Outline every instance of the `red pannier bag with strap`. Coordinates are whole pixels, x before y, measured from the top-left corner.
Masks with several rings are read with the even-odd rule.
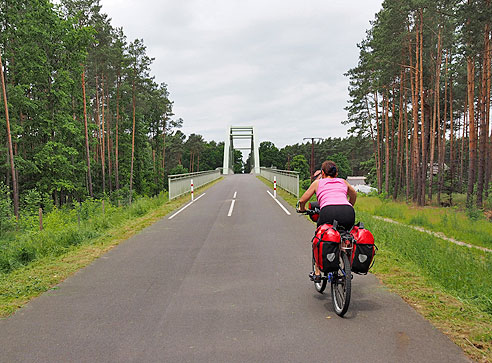
[[[315,235],[312,240],[313,254],[317,265],[322,272],[333,272],[338,270],[339,262],[340,241],[341,241],[340,233],[330,224],[323,224],[316,229]]]
[[[352,272],[363,274],[366,274],[372,265],[372,262],[377,248],[374,243],[374,238],[372,234],[369,230],[365,229],[362,223],[353,227],[350,233],[354,238],[354,244],[352,252],[351,261]]]

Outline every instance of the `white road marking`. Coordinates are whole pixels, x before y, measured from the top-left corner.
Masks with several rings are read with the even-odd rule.
[[[291,213],[277,200],[279,199],[277,199],[270,193],[271,192],[267,190],[267,192],[278,204],[284,211],[287,215],[291,215]]]
[[[184,206],[184,207],[179,210],[167,219],[169,219],[169,220],[173,218],[178,214],[188,207],[189,206],[197,201],[203,196],[207,193],[203,193],[192,201]]]
[[[235,199],[237,195],[237,191],[235,191],[233,198]]]
[[[231,202],[230,208],[228,214],[229,218],[232,214],[235,203],[235,200],[234,198]]]

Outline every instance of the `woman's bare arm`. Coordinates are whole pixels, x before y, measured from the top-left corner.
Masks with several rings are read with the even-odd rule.
[[[305,211],[305,205],[316,191],[319,183],[319,180],[315,180],[306,191],[302,196],[299,201],[299,207],[300,211]]]
[[[349,203],[353,206],[354,206],[357,198],[357,193],[355,189],[345,180],[345,184],[346,183],[348,188],[347,193],[349,197]]]

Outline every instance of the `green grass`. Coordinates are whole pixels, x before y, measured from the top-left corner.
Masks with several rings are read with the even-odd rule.
[[[90,199],[72,209],[66,209],[62,210],[56,209],[44,216],[43,223],[43,230],[40,231],[37,219],[31,223],[32,227],[26,231],[21,231],[14,234],[8,234],[6,239],[0,239],[0,273],[8,273],[24,266],[37,259],[50,256],[55,257],[64,253],[70,248],[90,241],[101,236],[109,229],[120,226],[130,219],[136,218],[144,215],[148,212],[157,208],[168,201],[168,196],[167,192],[154,197],[140,197],[129,206],[114,206],[106,199],[104,203],[104,212],[101,200]]]
[[[374,235],[380,249],[393,251],[399,258],[412,264],[414,268],[434,282],[444,291],[467,303],[475,305],[484,312],[492,316],[492,253],[457,245],[431,235],[410,229],[406,226],[390,224],[374,218],[366,212],[357,211],[357,216]]]
[[[80,269],[86,266],[101,255],[121,242],[127,239],[182,205],[189,200],[189,196],[184,196],[171,201],[167,201],[167,194],[153,198],[145,198],[135,201],[131,207],[118,207],[105,205],[105,214],[102,216],[101,203],[94,201],[93,206],[87,206],[87,219],[78,228],[77,211],[70,217],[58,211],[46,219],[45,230],[36,232],[32,231],[15,239],[3,240],[2,250],[4,267],[4,271],[0,273],[0,317],[8,316],[31,299],[50,289]],[[221,180],[221,178],[199,189],[197,195]]]
[[[399,295],[462,348],[467,355],[475,361],[492,362],[492,254],[482,251],[456,245],[429,234],[417,231],[405,225],[397,225],[376,219],[374,215],[384,216],[407,223],[421,226],[444,232],[453,224],[467,226],[469,221],[464,213],[451,213],[443,208],[427,208],[425,213],[404,203],[382,202],[379,198],[359,197],[356,204],[356,215],[374,235],[379,249],[372,272],[388,287]],[[294,207],[298,199],[280,188],[277,194]],[[487,226],[480,228],[480,223],[477,230],[487,233]],[[269,181],[260,178],[266,185],[273,187]],[[463,238],[463,242],[471,242]]]
[[[492,223],[484,219],[471,219],[466,213],[454,208],[423,207],[419,207],[402,202],[396,202],[389,200],[383,200],[377,197],[363,196],[359,196],[356,204],[357,210],[384,217],[390,218],[403,223],[420,226],[435,232],[440,232],[448,237],[471,244],[492,249]]]

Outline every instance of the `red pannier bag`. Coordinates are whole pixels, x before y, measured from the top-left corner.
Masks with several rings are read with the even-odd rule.
[[[320,207],[319,202],[309,202],[308,207],[308,209],[313,210],[318,210],[318,213],[311,214],[309,215],[310,219],[314,222],[317,222],[319,218],[319,211]]]
[[[340,233],[330,224],[323,224],[316,229],[315,235],[312,240],[312,244],[313,252],[316,263],[321,271],[326,273],[329,272],[333,272],[338,270],[339,262],[340,240],[341,241]]]
[[[371,232],[364,228],[363,224],[360,224],[353,227],[350,233],[354,238],[354,244],[351,259],[351,264],[352,272],[364,274],[372,267],[372,262],[375,254],[376,248],[374,242],[374,238]]]

